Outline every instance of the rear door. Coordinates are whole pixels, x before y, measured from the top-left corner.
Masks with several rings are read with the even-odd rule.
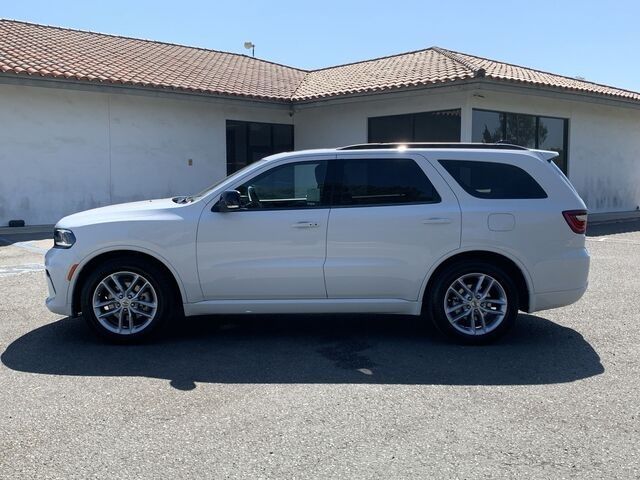
[[[448,252],[460,246],[460,210],[456,197],[437,171],[420,155],[394,151],[373,154],[345,152],[338,155],[335,174],[340,184],[334,193],[327,235],[327,256],[324,269],[328,298],[373,298],[417,300],[425,276],[434,263]]]

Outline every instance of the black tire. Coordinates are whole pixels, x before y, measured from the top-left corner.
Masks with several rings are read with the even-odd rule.
[[[103,338],[114,343],[138,343],[149,338],[158,332],[173,317],[179,315],[179,292],[175,292],[174,282],[163,269],[150,262],[134,257],[123,256],[106,260],[100,264],[88,275],[81,291],[81,306],[82,316],[93,331]],[[117,272],[131,272],[141,276],[150,283],[157,301],[156,313],[151,320],[145,317],[140,316],[141,328],[147,322],[149,323],[137,332],[134,324],[133,333],[126,331],[128,327],[123,328],[123,333],[119,333],[109,330],[96,316],[93,305],[93,297],[102,280]],[[116,322],[114,316],[110,316],[109,320]]]
[[[518,312],[519,299],[517,286],[508,271],[497,265],[481,261],[467,261],[453,264],[443,269],[431,283],[432,287],[425,297],[427,303],[424,310],[429,314],[436,328],[447,337],[455,342],[470,345],[478,345],[490,343],[502,336],[514,325]],[[445,302],[450,300],[457,297],[450,292],[450,299],[446,298],[450,286],[458,279],[466,275],[471,275],[476,273],[486,275],[494,279],[502,289],[506,296],[507,304],[505,308],[491,304],[491,308],[504,310],[504,318],[484,334],[476,321],[477,316],[472,320],[465,318],[458,328],[454,327],[447,317]],[[500,315],[489,314],[487,319],[496,318]],[[472,321],[476,322],[477,328],[472,328]],[[462,285],[458,284],[459,290],[462,290]],[[468,333],[460,330],[469,329]],[[470,334],[473,330],[476,334]]]

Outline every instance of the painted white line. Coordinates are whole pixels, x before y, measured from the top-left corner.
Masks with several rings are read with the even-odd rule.
[[[32,263],[34,264],[27,264],[15,266],[4,266],[0,267],[0,278],[5,277],[27,273],[38,272],[44,271],[44,265],[40,264]]]
[[[589,238],[588,241],[597,242],[602,242],[606,241],[608,243],[614,243],[632,245],[640,245],[640,242],[637,241],[618,238],[610,238],[604,237],[606,238],[593,239]]]

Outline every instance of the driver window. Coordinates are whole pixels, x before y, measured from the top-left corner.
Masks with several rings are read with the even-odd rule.
[[[327,167],[327,161],[313,161],[309,162],[292,163],[276,167],[253,178],[237,188],[241,196],[241,206],[243,210],[264,209],[289,209],[312,208],[327,205],[325,198],[325,182]]]

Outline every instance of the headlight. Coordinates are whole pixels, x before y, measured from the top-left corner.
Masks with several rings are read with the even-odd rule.
[[[54,247],[58,248],[62,248],[66,249],[72,247],[76,241],[76,239],[72,231],[67,229],[55,228],[54,231]]]

